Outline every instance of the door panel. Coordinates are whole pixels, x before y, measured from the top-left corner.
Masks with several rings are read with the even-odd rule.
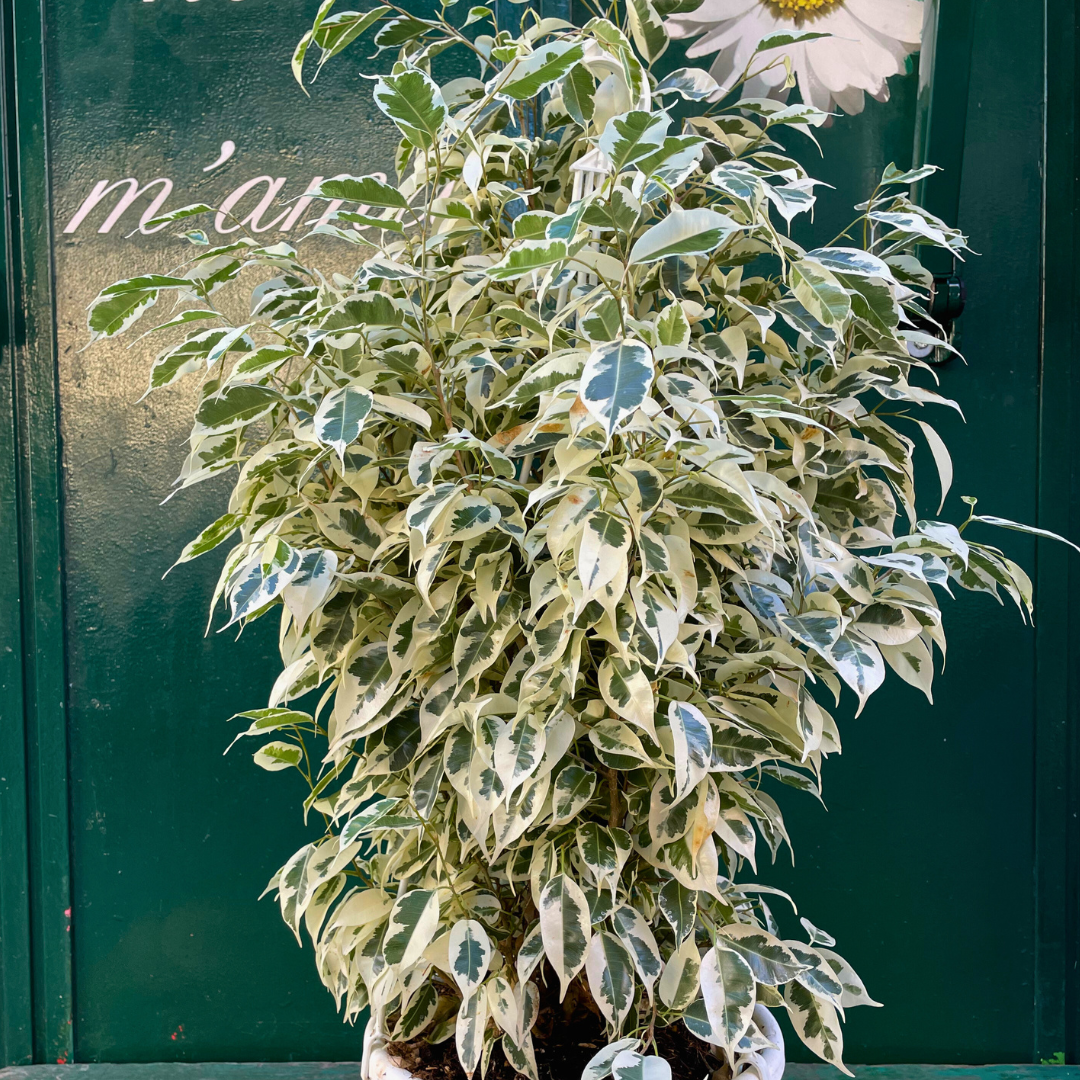
[[[149,350],[107,343],[86,349],[85,307],[101,285],[136,268],[168,269],[184,256],[171,230],[140,234],[139,218],[170,183],[168,206],[221,201],[255,178],[235,207],[246,218],[282,177],[277,202],[301,195],[313,177],[390,168],[395,135],[356,74],[364,47],[328,67],[306,98],[288,73],[288,54],[316,7],[314,0],[155,0],[44,0],[60,433],[62,451],[75,1061],[350,1060],[359,1056],[361,1032],[342,1026],[314,972],[310,944],[300,951],[269,901],[254,901],[263,884],[303,839],[299,781],[258,771],[242,747],[223,758],[233,711],[261,703],[279,667],[272,621],[255,624],[239,639],[201,632],[220,559],[200,561],[162,577],[186,539],[224,508],[228,482],[200,486],[161,505],[178,470],[193,400],[191,387],[170,390],[139,403]],[[1026,1061],[1034,1041],[1035,638],[1013,612],[966,593],[946,614],[954,640],[933,709],[903,684],[885,690],[858,720],[839,710],[846,752],[825,769],[826,812],[804,795],[783,799],[798,861],[763,870],[763,877],[794,892],[802,914],[829,930],[886,1009],[850,1012],[848,1061]],[[986,511],[1034,521],[1038,449],[1042,57],[1042,16],[1034,9],[1019,23],[1008,0],[978,3],[967,120],[960,222],[981,254],[964,267],[970,298],[959,341],[970,361],[941,368],[943,391],[962,403],[969,424],[948,417],[940,426],[957,451],[952,515],[962,494],[978,494]],[[893,81],[893,99],[821,132],[826,160],[811,171],[834,184],[801,242],[824,243],[841,230],[888,160],[910,163],[916,107],[915,75]],[[1034,547],[1020,536],[989,537],[1030,568]],[[932,516],[938,498],[928,460],[922,510]],[[266,225],[287,211],[267,204],[255,222]],[[3,926],[18,925],[18,906],[7,905]],[[226,141],[236,147],[216,168]]]
[[[55,242],[61,433],[65,483],[67,637],[70,690],[71,826],[76,1059],[82,1061],[357,1059],[361,1032],[341,1024],[314,971],[310,945],[301,952],[270,901],[255,902],[265,882],[303,839],[300,781],[259,771],[243,746],[223,758],[234,711],[263,704],[278,669],[274,620],[254,625],[241,638],[202,632],[221,558],[184,566],[161,580],[185,541],[225,509],[228,481],[196,487],[160,507],[181,464],[194,400],[190,384],[140,402],[152,343],[86,346],[85,307],[102,285],[136,270],[169,268],[186,256],[175,227],[141,236],[138,219],[165,183],[140,196],[109,229],[109,218],[129,184],[87,209],[85,200],[101,182],[171,180],[170,208],[204,199],[216,204],[253,177],[287,178],[279,198],[301,196],[313,176],[388,168],[395,138],[347,61],[328,70],[309,100],[293,82],[287,59],[314,6],[300,0],[245,0],[241,3],[116,0],[51,0],[46,9],[50,68],[49,99]],[[268,190],[265,182],[235,206],[245,216]],[[207,173],[227,139],[237,144],[231,159]]]

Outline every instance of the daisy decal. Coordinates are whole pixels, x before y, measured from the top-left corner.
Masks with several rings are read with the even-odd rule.
[[[787,73],[780,59],[787,53],[804,101],[828,112],[836,105],[851,115],[862,112],[865,92],[881,102],[889,98],[887,79],[904,71],[906,58],[919,48],[923,23],[923,0],[706,0],[693,12],[674,14],[666,21],[672,38],[698,38],[687,51],[689,58],[717,54],[710,71],[722,86],[728,86],[744,71],[760,39],[777,32],[808,31],[830,35],[774,48],[755,57],[745,95],[785,97]]]

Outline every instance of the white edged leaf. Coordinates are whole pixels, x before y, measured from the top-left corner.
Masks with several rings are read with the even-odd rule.
[[[580,887],[566,874],[558,874],[544,886],[540,896],[540,925],[545,954],[560,981],[560,1000],[564,999],[570,983],[585,964],[588,946],[592,933],[588,903]]]
[[[756,1000],[754,975],[745,958],[734,950],[719,942],[703,956],[700,974],[701,988],[709,1021],[715,1036],[719,1038],[730,1054],[749,1028]]]
[[[711,762],[712,752],[712,731],[708,720],[697,707],[685,702],[674,701],[669,705],[668,718],[674,743],[676,801],[680,800],[707,775]]]
[[[590,355],[582,371],[580,397],[590,414],[600,423],[609,439],[624,420],[630,416],[643,404],[653,380],[654,370],[651,350],[642,342],[631,338],[623,340],[601,343]]]
[[[630,250],[630,262],[634,264],[648,263],[675,256],[711,253],[720,247],[741,228],[738,223],[726,215],[707,207],[688,210],[674,209],[668,216],[641,235]]]
[[[799,982],[791,982],[785,987],[784,1000],[793,1028],[806,1046],[819,1057],[835,1066],[847,1076],[855,1075],[842,1063],[843,1037],[838,1015],[832,1003],[813,994]]]
[[[438,927],[439,915],[438,893],[434,890],[415,889],[407,892],[398,898],[391,910],[384,947],[384,953],[387,963],[398,965],[403,970],[417,961],[431,942]]]
[[[470,919],[457,921],[449,932],[449,958],[450,970],[465,999],[474,993],[486,976],[492,957],[492,947],[487,932],[479,921]]]
[[[346,447],[358,439],[367,417],[371,412],[374,402],[371,392],[359,386],[348,385],[331,392],[324,397],[314,417],[314,428],[316,436],[322,444],[333,448],[343,463]]]
[[[602,930],[593,934],[588,948],[585,967],[589,986],[593,998],[611,1027],[618,1032],[634,1002],[634,967],[632,959],[622,942],[616,936]]]

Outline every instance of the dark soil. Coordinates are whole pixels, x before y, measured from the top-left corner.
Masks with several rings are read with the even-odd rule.
[[[607,1043],[603,1023],[587,993],[574,995],[578,984],[573,984],[563,1004],[554,997],[542,992],[540,1013],[532,1033],[540,1080],[579,1080],[585,1065]],[[694,1037],[680,1023],[656,1031],[657,1051],[670,1063],[675,1080],[704,1080],[720,1067],[720,1061],[710,1056],[708,1045]],[[412,1042],[391,1044],[389,1051],[394,1060],[422,1080],[466,1080],[459,1062],[453,1037],[435,1046],[421,1038]],[[514,1080],[519,1076],[502,1055],[501,1048],[495,1048],[485,1080]],[[479,1080],[480,1069],[474,1076]]]

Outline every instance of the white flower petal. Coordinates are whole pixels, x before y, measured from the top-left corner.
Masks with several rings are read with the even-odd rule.
[[[924,14],[924,3],[920,0],[846,0],[845,6],[854,17],[879,34],[909,45],[909,51],[917,49],[921,38]]]
[[[672,36],[695,39],[686,52],[691,58],[715,55],[710,71],[724,85],[743,71],[758,42],[768,33],[802,27],[826,33],[831,37],[771,50],[760,59],[764,62],[789,54],[804,101],[831,112],[835,103],[849,113],[862,111],[864,91],[881,101],[888,98],[887,78],[903,72],[906,58],[918,47],[921,38],[924,3],[919,0],[835,0],[811,19],[800,21],[783,13],[767,0],[707,0],[698,11],[666,20]],[[749,96],[784,96],[782,67],[751,78],[744,91]]]

